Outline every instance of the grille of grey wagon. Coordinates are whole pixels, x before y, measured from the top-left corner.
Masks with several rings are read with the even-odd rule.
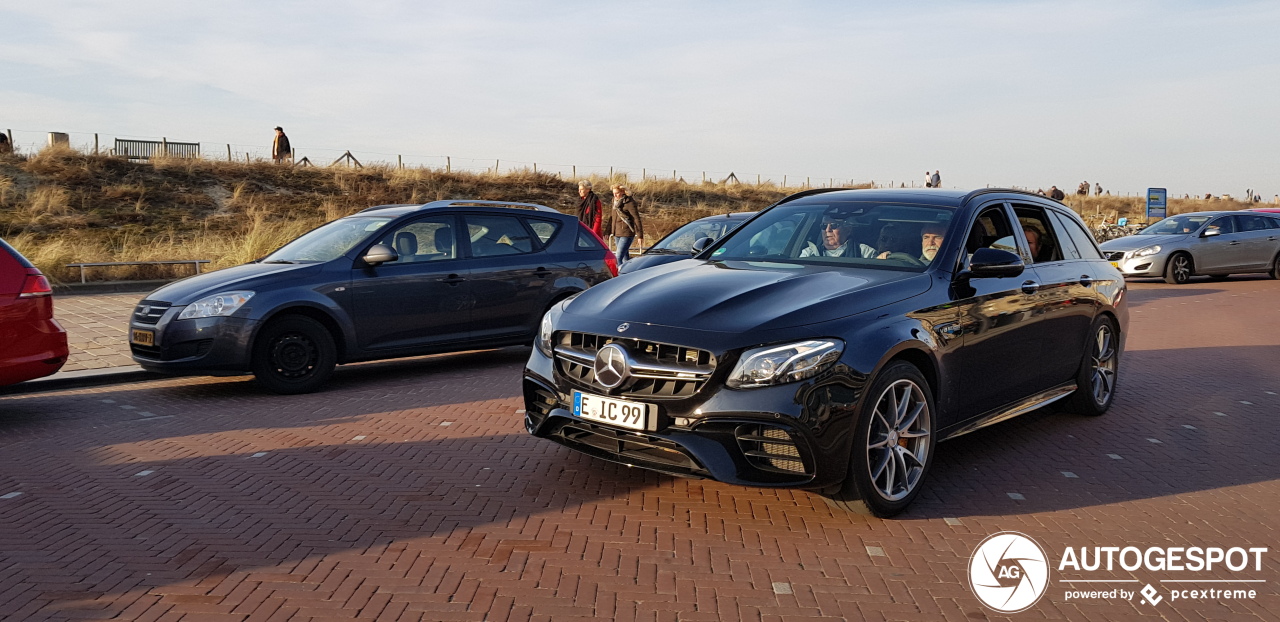
[[[708,351],[656,342],[585,333],[559,332],[555,352],[555,359],[559,373],[576,385],[597,392],[604,392],[604,387],[596,384],[593,365],[597,351],[610,343],[616,343],[628,352],[630,372],[628,379],[619,387],[621,395],[658,399],[664,398],[677,399],[695,395],[715,371],[716,358]]]
[[[166,302],[154,302],[143,300],[135,309],[133,315],[134,321],[143,324],[157,324],[160,319],[171,306],[171,304]]]

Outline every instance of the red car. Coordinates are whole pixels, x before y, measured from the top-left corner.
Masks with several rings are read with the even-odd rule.
[[[66,332],[53,317],[52,290],[46,277],[26,259],[4,241],[0,239],[0,385],[7,385],[50,375],[58,371],[68,359],[68,344]]]

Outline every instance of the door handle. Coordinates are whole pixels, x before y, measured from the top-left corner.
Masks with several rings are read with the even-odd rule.
[[[1021,286],[1021,291],[1025,294],[1034,294],[1038,290],[1039,284],[1035,281],[1029,280],[1024,282]]]
[[[461,277],[456,274],[451,274],[440,281],[455,286],[460,283],[464,282],[466,279]]]
[[[1237,245],[1241,242],[1237,241],[1232,241],[1227,244],[1231,245]]]
[[[1081,286],[1088,287],[1092,284],[1093,280],[1089,275],[1081,275],[1079,282]]]
[[[533,273],[536,277],[544,278],[550,276],[552,272],[542,267],[538,267]]]

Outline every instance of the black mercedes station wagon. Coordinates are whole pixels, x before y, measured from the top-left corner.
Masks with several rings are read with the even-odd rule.
[[[936,443],[1053,403],[1067,412],[1100,416],[1112,404],[1127,325],[1124,279],[1103,257],[1081,220],[1061,203],[1019,191],[986,189],[970,192],[938,190],[816,190],[793,195],[768,208],[689,260],[623,275],[557,304],[545,315],[523,378],[527,431],[601,459],[672,474],[754,486],[802,487],[825,493],[847,508],[888,518],[904,510],[919,493],[933,461]]]
[[[452,199],[420,205],[376,206],[316,228],[258,261],[181,280],[150,293],[136,308],[129,326],[133,359],[145,369],[172,374],[241,374],[251,371],[266,388],[279,393],[300,393],[318,389],[339,363],[531,343],[543,313],[556,302],[616,275],[616,262],[599,237],[572,217],[540,205]]]

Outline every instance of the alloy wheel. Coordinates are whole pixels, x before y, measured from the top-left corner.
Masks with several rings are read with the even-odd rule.
[[[1115,342],[1115,336],[1110,325],[1104,323],[1098,326],[1092,350],[1091,391],[1095,404],[1104,405],[1108,403],[1115,388],[1117,361]]]
[[[920,482],[929,458],[932,419],[927,399],[919,386],[910,379],[902,379],[890,385],[877,400],[870,422],[866,455],[873,488],[885,500],[896,501],[907,497]]]
[[[1185,283],[1189,280],[1191,273],[1190,260],[1184,255],[1178,255],[1173,258],[1173,271],[1175,279],[1178,283]]]

